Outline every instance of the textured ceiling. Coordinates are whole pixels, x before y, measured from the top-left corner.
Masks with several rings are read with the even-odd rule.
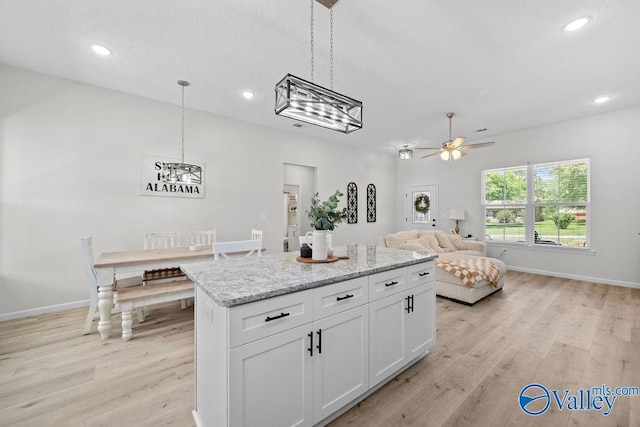
[[[449,138],[446,111],[456,111],[452,134],[466,136],[468,142],[483,142],[496,135],[640,105],[640,0],[490,0],[424,1],[340,0],[334,7],[334,89],[364,102],[363,129],[347,135],[309,125],[294,129],[294,121],[274,115],[274,84],[287,73],[310,79],[310,2],[306,0],[0,0],[0,63],[176,104],[180,104],[179,78],[191,83],[185,94],[187,107],[355,146],[394,151],[403,144],[433,146]],[[329,10],[315,3],[315,83],[329,87]],[[592,21],[579,32],[566,33],[561,30],[569,21],[587,15]],[[98,57],[88,47],[95,42],[113,50],[111,57]],[[604,94],[613,97],[608,104],[596,105],[590,101]],[[255,91],[256,97],[249,102],[240,96],[244,89]],[[480,134],[472,131],[483,128],[488,130]]]

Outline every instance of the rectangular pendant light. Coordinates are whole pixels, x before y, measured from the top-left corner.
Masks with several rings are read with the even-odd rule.
[[[276,98],[275,103],[275,114],[345,133],[349,133],[362,128],[362,102],[356,100],[292,75],[288,73],[275,87]]]

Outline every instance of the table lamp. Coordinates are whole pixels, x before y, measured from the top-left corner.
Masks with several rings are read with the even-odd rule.
[[[456,220],[455,233],[458,234],[460,230],[459,223],[460,220],[464,221],[465,219],[465,213],[464,209],[451,209],[450,212],[449,219],[452,220]]]

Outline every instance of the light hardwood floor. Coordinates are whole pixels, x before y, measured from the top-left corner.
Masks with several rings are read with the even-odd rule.
[[[602,412],[557,410],[553,404],[547,412],[537,417],[527,416],[518,406],[518,394],[525,385],[536,381],[550,389],[577,391],[595,386],[640,386],[640,290],[596,284],[508,271],[504,290],[470,307],[439,298],[437,304],[438,341],[431,353],[365,400],[333,422],[331,426],[635,426],[640,425],[640,397],[618,397],[609,416],[603,416]],[[192,426],[193,388],[193,309],[180,310],[177,303],[152,308],[148,322],[134,325],[134,339],[123,343],[116,326],[112,338],[101,342],[94,327],[92,334],[83,337],[81,332],[86,311],[81,309],[0,323],[0,426],[88,426],[111,425],[146,426]]]

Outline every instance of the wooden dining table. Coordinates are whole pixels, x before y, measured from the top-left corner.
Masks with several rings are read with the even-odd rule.
[[[113,306],[113,294],[116,275],[133,272],[141,272],[145,270],[151,270],[174,267],[187,263],[198,262],[213,259],[213,251],[211,246],[207,245],[198,250],[192,250],[188,247],[180,247],[160,249],[123,251],[101,253],[96,260],[94,265],[98,278],[98,306],[100,318],[97,328],[103,340],[110,336],[112,324],[111,314]]]

